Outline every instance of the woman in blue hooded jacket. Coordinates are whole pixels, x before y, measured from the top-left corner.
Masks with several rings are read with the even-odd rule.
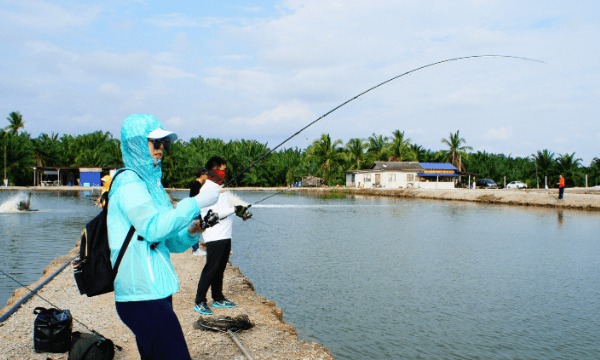
[[[161,160],[164,152],[177,137],[174,133],[165,131],[161,123],[152,115],[139,114],[130,116],[124,121],[121,131],[121,147],[126,170],[115,178],[109,196],[109,205],[107,218],[111,260],[114,265],[131,225],[136,229],[131,242],[126,250],[114,283],[116,308],[120,318],[135,334],[139,352],[142,359],[191,359],[181,327],[172,307],[172,295],[179,290],[179,281],[170,260],[170,252],[183,252],[199,241],[193,234],[200,231],[198,224],[190,226],[191,221],[200,214],[202,208],[216,203],[220,189],[203,192],[195,197],[183,199],[174,209],[162,184]]]

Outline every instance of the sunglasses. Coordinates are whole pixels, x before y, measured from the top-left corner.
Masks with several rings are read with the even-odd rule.
[[[171,141],[164,139],[150,139],[150,141],[152,141],[154,148],[155,149],[160,149],[161,145],[164,147],[164,151],[167,151],[169,148],[171,144]]]

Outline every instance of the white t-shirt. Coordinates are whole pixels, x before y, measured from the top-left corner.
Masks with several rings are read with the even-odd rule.
[[[204,219],[209,210],[212,210],[220,219],[218,224],[205,230],[202,234],[204,242],[216,241],[218,240],[231,239],[232,235],[232,230],[233,216],[235,209],[230,204],[228,191],[220,194],[216,203],[212,206],[201,209],[201,215]],[[201,192],[206,189],[211,188],[219,188],[221,186],[207,179],[200,191]]]

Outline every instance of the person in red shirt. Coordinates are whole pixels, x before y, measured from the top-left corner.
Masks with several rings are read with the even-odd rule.
[[[562,174],[561,174],[559,178],[559,184],[558,182],[559,188],[559,194],[558,198],[559,200],[563,199],[564,192],[565,186],[565,180]]]

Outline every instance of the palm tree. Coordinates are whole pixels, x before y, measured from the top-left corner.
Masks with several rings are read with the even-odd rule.
[[[24,129],[24,124],[23,119],[21,114],[17,111],[18,112],[11,112],[7,118],[7,119],[10,123],[10,125],[4,128],[8,131],[10,132],[14,135],[18,135],[19,129]]]
[[[393,133],[394,139],[393,137],[392,142],[387,145],[387,152],[389,160],[401,161],[408,160],[416,160],[417,156],[412,151],[409,143],[411,139],[404,137],[404,132],[396,129]]]
[[[598,177],[600,177],[600,157],[594,157],[591,163],[590,164],[589,168],[591,172],[592,178],[594,180],[595,186],[598,182]]]
[[[409,147],[410,150],[414,155],[415,153],[416,161],[421,162],[427,162],[428,156],[427,150],[422,146],[420,145],[414,144],[410,144]]]
[[[367,139],[368,143],[367,153],[371,156],[371,161],[387,160],[387,154],[385,153],[385,149],[388,141],[388,137],[384,137],[381,135],[377,135],[374,133]]]
[[[362,164],[365,160],[365,153],[366,145],[364,139],[357,138],[353,138],[348,141],[346,145],[347,155],[350,164],[349,170],[360,170]]]
[[[324,183],[329,184],[331,181],[330,176],[332,169],[339,167],[339,164],[343,158],[344,154],[341,145],[343,144],[341,140],[332,141],[329,134],[322,134],[320,139],[314,141],[307,151],[307,159],[316,160],[320,165],[323,173]]]
[[[459,130],[454,134],[450,133],[448,139],[443,139],[440,141],[444,144],[448,145],[449,149],[446,152],[446,157],[445,161],[450,161],[460,172],[466,167],[459,160],[460,157],[466,157],[467,155],[466,151],[468,150],[472,151],[474,149],[470,146],[462,145],[466,142],[464,138],[460,138],[459,134]]]
[[[551,175],[552,169],[554,165],[555,161],[554,159],[555,153],[551,152],[547,149],[541,150],[543,151],[538,150],[536,154],[532,154],[531,156],[534,161],[537,168],[537,174],[540,179]]]
[[[583,174],[581,172],[581,158],[575,158],[575,151],[571,154],[563,154],[558,156],[556,163],[556,168],[557,174],[562,174],[564,177],[568,186],[574,186],[578,185],[578,181],[575,180],[580,180],[583,178]]]

